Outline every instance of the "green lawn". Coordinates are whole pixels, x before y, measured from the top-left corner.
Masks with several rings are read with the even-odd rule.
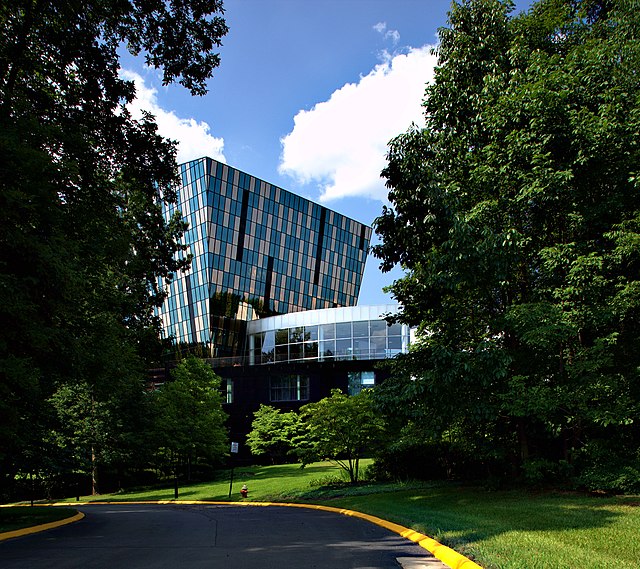
[[[640,497],[593,497],[570,493],[515,491],[490,491],[480,488],[444,483],[429,483],[365,485],[354,487],[330,485],[342,477],[340,469],[328,463],[315,463],[302,469],[297,465],[239,468],[235,472],[232,500],[239,500],[239,489],[244,482],[249,486],[249,501],[291,501],[319,503],[362,511],[408,526],[437,539],[470,557],[488,569],[638,569],[640,561]],[[179,498],[187,500],[228,500],[229,478],[224,478],[214,482],[181,488]],[[81,500],[169,500],[173,498],[173,488],[143,492],[87,497]]]
[[[0,533],[11,531],[42,524],[53,522],[71,517],[78,512],[70,508],[53,508],[22,506],[13,506],[0,508]]]
[[[567,494],[545,493],[532,493],[524,491],[487,491],[481,488],[441,485],[366,496],[345,497],[331,501],[336,505],[367,512],[413,528],[434,538],[473,558],[483,567],[506,569],[547,569],[551,568],[600,569],[608,568],[633,569],[640,567],[640,508],[637,499],[597,498]]]

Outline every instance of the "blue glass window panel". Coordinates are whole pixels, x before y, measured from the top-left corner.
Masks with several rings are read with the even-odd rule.
[[[325,358],[329,358],[334,356],[336,352],[336,344],[335,340],[329,340],[325,341],[320,341],[319,346],[320,355]]]
[[[336,323],[336,338],[351,338],[351,322],[344,322],[342,323]]]
[[[369,321],[354,321],[353,324],[353,337],[356,338],[369,337]]]
[[[314,326],[305,326],[305,340],[317,341],[318,339],[318,326],[312,325]]]
[[[321,325],[319,331],[322,338],[327,339],[335,339],[335,326],[332,322],[332,324],[325,324]]]
[[[388,330],[388,336],[400,336],[402,333],[402,325],[400,324],[395,323],[390,326]]]
[[[336,342],[336,349],[335,354],[337,359],[351,359],[352,355],[352,343],[351,339],[337,339]]]

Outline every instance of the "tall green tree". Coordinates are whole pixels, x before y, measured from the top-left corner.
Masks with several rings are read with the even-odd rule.
[[[396,377],[379,392],[388,408],[419,420],[431,437],[462,436],[478,452],[520,462],[545,454],[572,460],[588,440],[604,439],[639,441],[635,419],[640,409],[638,342],[639,277],[638,134],[640,130],[639,15],[629,2],[613,0],[540,0],[527,14],[511,17],[512,2],[497,0],[466,0],[452,4],[448,27],[440,31],[437,73],[424,98],[425,123],[391,141],[385,172],[391,204],[374,223],[383,243],[374,249],[385,270],[401,264],[406,274],[389,288],[404,307],[399,318],[419,329],[413,352],[397,364]]]
[[[360,475],[360,459],[377,450],[381,445],[385,436],[385,424],[374,404],[372,390],[366,389],[353,396],[348,396],[334,388],[330,396],[317,402],[304,405],[300,410],[300,417],[306,432],[303,436],[298,438],[298,444],[303,452],[303,456],[329,458],[341,467],[349,476],[351,483],[357,483]]]
[[[167,462],[173,474],[177,476],[179,467],[184,464],[187,479],[191,479],[191,467],[200,459],[211,465],[220,463],[226,452],[228,439],[225,423],[227,416],[222,407],[221,380],[205,361],[194,356],[188,356],[172,372],[172,381],[166,383],[155,392],[153,404],[155,419],[154,431],[159,457]]]
[[[177,480],[180,468],[184,467],[186,480],[191,479],[191,467],[200,461],[210,465],[220,464],[227,450],[228,435],[224,424],[227,416],[222,407],[221,379],[205,361],[194,356],[187,356],[171,373],[173,380],[162,385],[153,395],[152,405],[154,418],[153,431],[158,460],[166,466]]]
[[[153,315],[164,294],[157,284],[159,276],[167,278],[188,264],[179,242],[185,227],[178,214],[167,223],[162,214],[163,204],[174,202],[177,173],[174,144],[159,136],[152,116],[134,122],[125,106],[136,96],[133,84],[118,77],[121,49],[144,57],[148,64],[162,70],[164,84],[178,82],[198,96],[206,92],[206,81],[220,62],[216,50],[227,30],[220,0],[168,0],[92,1],[14,0],[0,6],[0,318],[4,324],[0,332],[0,469],[7,482],[19,469],[29,470],[29,449],[38,442],[36,425],[45,416],[50,396],[59,389],[88,383],[93,393],[105,393],[118,368],[118,358],[95,358],[96,352],[117,353],[121,346],[133,346],[139,355],[155,341],[158,324]],[[131,382],[141,385],[138,371],[125,373]]]

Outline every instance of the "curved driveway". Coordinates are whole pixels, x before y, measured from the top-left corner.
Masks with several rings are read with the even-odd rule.
[[[282,507],[246,507],[211,505],[141,505],[120,504],[83,506],[77,508],[87,515],[82,521],[56,529],[0,543],[0,566],[4,569],[115,569],[205,569],[332,568],[396,568],[446,567],[419,546],[385,529],[365,521],[322,511]]]

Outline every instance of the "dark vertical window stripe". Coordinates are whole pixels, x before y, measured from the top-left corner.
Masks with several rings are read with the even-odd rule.
[[[361,226],[360,239],[359,248],[360,250],[364,250],[365,248],[366,228],[365,224]]]
[[[240,221],[239,226],[237,249],[236,260],[241,262],[243,258],[244,244],[244,240],[246,231],[246,227],[248,207],[249,195],[249,190],[243,190]]]
[[[315,260],[314,281],[314,285],[317,285],[319,283],[320,271],[322,256],[324,233],[324,229],[326,217],[326,208],[322,207],[320,215],[318,235],[317,239]]]
[[[186,290],[188,306],[189,317],[190,321],[191,339],[192,343],[197,343],[196,327],[195,318],[194,304],[192,290],[191,276],[187,275],[185,280],[186,282]]]
[[[267,313],[270,309],[270,297],[272,280],[273,266],[273,262],[274,260],[272,256],[268,256],[266,274],[265,284],[264,299],[264,308]]]

